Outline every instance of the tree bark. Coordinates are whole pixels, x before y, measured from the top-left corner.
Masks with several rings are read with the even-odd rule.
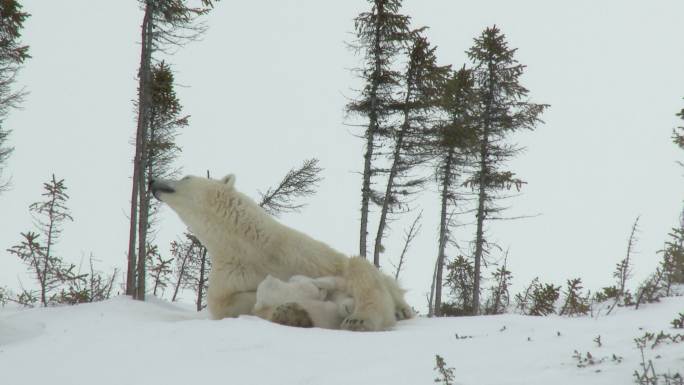
[[[153,24],[152,20],[153,8],[152,2],[147,2],[141,31],[141,59],[139,72],[138,107],[138,119],[136,135],[136,152],[135,152],[131,199],[131,209],[129,239],[127,286],[126,293],[137,299],[144,300],[145,262],[145,245],[141,249],[140,244],[146,241],[145,236],[138,240],[138,254],[136,258],[136,236],[141,237],[142,232],[146,231],[146,227],[141,229],[139,225],[143,221],[141,217],[146,213],[138,204],[144,201],[144,191],[146,148],[147,133],[146,132],[149,121],[150,95],[150,80]]]
[[[366,258],[367,254],[367,244],[369,205],[371,190],[370,186],[372,169],[372,161],[374,149],[375,137],[378,130],[377,92],[379,85],[379,75],[381,71],[380,50],[380,41],[381,21],[384,10],[382,2],[376,2],[378,15],[375,27],[374,48],[374,62],[375,66],[372,78],[371,90],[370,95],[371,107],[369,113],[369,125],[366,134],[366,151],[364,155],[364,166],[362,188],[360,236],[359,253],[361,257]]]
[[[448,230],[447,215],[449,190],[451,183],[451,168],[453,163],[454,149],[450,148],[445,161],[444,176],[442,188],[441,199],[440,230],[438,248],[438,255],[435,270],[435,281],[434,288],[435,292],[434,305],[434,314],[441,317],[441,306],[443,271],[446,244],[448,240],[447,234]]]
[[[54,225],[54,209],[56,197],[53,193],[50,203],[50,208],[48,214],[49,226],[48,224],[47,238],[46,249],[43,262],[44,262],[42,279],[40,283],[41,287],[41,301],[44,307],[47,307],[47,300],[46,296],[47,290],[47,277],[48,273],[52,242]],[[53,173],[52,178],[53,185],[56,185],[55,177]]]
[[[409,105],[412,95],[411,90],[411,86],[413,82],[413,66],[410,64],[407,73],[407,91],[404,102],[404,120],[396,140],[392,164],[388,178],[382,207],[381,214],[375,241],[374,250],[374,264],[379,268],[379,255],[382,248],[382,240],[386,224],[387,214],[389,207],[389,203],[393,188],[398,166],[401,158],[401,151],[404,137],[410,125]]]
[[[480,299],[480,282],[481,262],[484,250],[484,234],[483,229],[486,212],[485,204],[487,197],[487,178],[489,175],[488,159],[489,155],[489,132],[491,128],[491,117],[494,94],[493,83],[495,69],[490,59],[489,68],[489,86],[487,98],[485,100],[485,112],[483,118],[483,131],[482,140],[480,148],[480,167],[478,199],[478,207],[476,215],[477,222],[476,235],[476,245],[474,263],[472,309],[473,315],[479,315]]]
[[[431,286],[430,290],[430,294],[428,298],[428,317],[433,317],[435,313],[434,312],[434,298],[436,282],[436,278],[437,266],[439,262],[439,261],[438,257],[435,262],[435,265],[433,271]]]
[[[183,275],[185,274],[185,270],[187,262],[189,258],[190,251],[188,251],[183,258],[178,274],[178,277],[176,282],[174,286],[174,290],[171,301],[173,302],[176,301],[177,296],[183,279]]]
[[[401,148],[406,129],[407,124],[406,121],[398,134],[394,152],[393,153],[393,161],[388,178],[378,227],[375,240],[373,260],[376,267],[380,266],[379,259],[380,261],[379,255],[382,248],[382,241],[386,225],[388,209],[394,183],[401,154]]]
[[[205,274],[207,251],[206,247],[200,245],[202,252],[201,251],[200,269],[200,273],[198,289],[198,294],[196,303],[198,312],[202,310],[202,301],[204,288]]]

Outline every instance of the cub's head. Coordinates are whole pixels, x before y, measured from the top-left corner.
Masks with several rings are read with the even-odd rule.
[[[235,176],[231,174],[217,180],[194,176],[187,176],[178,180],[169,180],[155,179],[150,182],[150,189],[155,198],[165,203],[175,211],[188,226],[192,228],[198,218],[204,217],[207,213],[216,212],[216,201],[231,194],[234,190]]]

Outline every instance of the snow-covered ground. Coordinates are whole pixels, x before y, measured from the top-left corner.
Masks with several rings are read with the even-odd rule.
[[[181,384],[356,384],[432,384],[435,377],[435,354],[441,355],[454,370],[455,384],[492,385],[515,384],[632,384],[634,370],[638,369],[642,358],[633,340],[647,332],[684,333],[669,324],[680,312],[684,312],[684,297],[668,298],[639,310],[618,308],[612,315],[593,318],[533,317],[514,315],[433,319],[419,318],[402,322],[391,332],[364,333],[284,327],[253,317],[212,321],[186,307],[156,300],[143,303],[120,297],[105,302],[68,307],[23,310],[0,308],[0,384],[15,385],[32,384],[162,384],[166,385]],[[684,342],[645,349],[647,359],[652,359],[658,373],[684,373]],[[573,356],[575,349],[585,357],[588,351],[600,364],[579,368]],[[600,348],[594,340],[599,334],[602,344]],[[621,362],[614,362],[613,355],[621,357]]]

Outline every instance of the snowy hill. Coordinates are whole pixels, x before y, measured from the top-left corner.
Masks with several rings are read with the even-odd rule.
[[[594,318],[530,317],[514,315],[432,319],[420,318],[399,323],[396,329],[388,332],[364,333],[283,327],[254,317],[209,321],[204,313],[198,314],[179,305],[158,301],[143,303],[119,297],[105,302],[69,307],[24,310],[0,309],[0,383],[9,385],[50,384],[214,384],[432,384],[437,374],[434,370],[436,353],[441,355],[454,370],[455,383],[479,385],[526,384],[631,384],[641,361],[641,355],[633,340],[647,332],[684,333],[683,329],[675,329],[669,324],[684,308],[684,297],[668,298],[639,310],[619,309],[611,315]],[[646,359],[652,359],[657,373],[684,373],[684,347],[683,343],[660,343],[655,349],[645,348]],[[575,349],[585,357],[588,351],[597,363],[581,368],[573,356]],[[600,335],[602,347],[593,340]]]

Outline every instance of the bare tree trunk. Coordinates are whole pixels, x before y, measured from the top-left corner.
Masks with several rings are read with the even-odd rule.
[[[614,302],[607,312],[606,315],[610,314],[618,304],[620,300],[624,298],[626,287],[626,282],[630,274],[630,258],[636,242],[636,235],[638,228],[638,223],[641,216],[637,216],[633,224],[628,241],[628,245],[625,258],[619,265],[618,276],[619,283],[618,292]]]
[[[432,317],[435,315],[434,308],[434,297],[436,282],[436,278],[437,268],[439,261],[439,257],[435,262],[435,266],[433,270],[433,273],[430,294],[428,300],[428,317]]]
[[[364,155],[364,166],[362,188],[361,221],[360,228],[360,248],[359,252],[361,257],[366,258],[367,254],[368,216],[369,214],[369,203],[371,195],[371,188],[370,188],[372,169],[372,162],[375,140],[375,136],[378,130],[379,123],[377,100],[377,92],[379,85],[379,75],[381,71],[380,50],[380,22],[381,16],[384,12],[383,2],[378,2],[377,7],[378,19],[375,26],[374,51],[375,59],[375,64],[373,80],[370,93],[371,107],[369,114],[369,125],[366,134],[366,152]]]
[[[489,155],[489,134],[491,122],[491,109],[494,102],[494,73],[495,69],[490,61],[489,66],[489,86],[484,115],[483,134],[480,151],[480,167],[478,201],[478,206],[476,216],[477,221],[476,238],[476,247],[474,259],[474,267],[473,288],[472,307],[473,315],[479,315],[480,305],[480,291],[481,263],[484,251],[484,222],[486,214],[487,187],[486,184],[490,171],[487,163]]]
[[[145,67],[149,68],[150,50],[147,34],[148,24],[151,24],[152,11],[149,3],[146,7],[141,30],[141,61],[138,75],[139,79],[138,94],[138,119],[136,132],[135,151],[133,163],[133,170],[131,200],[131,207],[129,221],[129,239],[126,290],[126,294],[136,297],[136,266],[137,262],[136,253],[136,241],[138,218],[139,185],[141,169],[142,143],[146,140],[144,133],[145,123],[145,106],[143,105],[145,89]]]
[[[149,198],[147,195],[145,184],[146,178],[145,172],[141,172],[139,175],[139,188],[140,208],[138,228],[138,249],[137,274],[136,299],[144,301],[145,297],[146,270],[145,261],[147,257],[147,237],[149,210]],[[145,160],[146,141],[143,141],[143,155],[141,159],[141,164],[144,164]],[[144,170],[144,166],[140,168]]]
[[[401,271],[405,260],[405,257],[411,243],[419,231],[421,226],[419,224],[420,220],[422,217],[422,210],[414,220],[408,232],[406,232],[404,246],[400,255],[399,261],[396,267],[395,280],[398,280]]]
[[[370,184],[371,178],[371,160],[373,155],[374,137],[375,128],[369,128],[367,135],[366,152],[364,155],[364,166],[362,188],[361,216],[360,231],[360,237],[359,252],[361,257],[366,258],[367,252],[368,219],[369,211],[369,204],[371,192]]]
[[[49,262],[51,254],[51,248],[53,241],[54,217],[54,211],[55,201],[56,197],[53,195],[50,202],[50,207],[48,213],[48,219],[49,223],[48,227],[46,248],[43,262],[44,262],[42,279],[40,283],[41,287],[41,301],[44,307],[47,307],[47,300],[46,296],[47,290],[47,272],[49,268]],[[54,173],[51,178],[54,185],[56,183]]]
[[[388,178],[382,207],[381,214],[375,241],[374,250],[374,263],[376,267],[380,267],[379,260],[379,255],[382,248],[382,240],[384,233],[390,201],[399,163],[400,163],[401,153],[404,137],[409,127],[409,109],[408,104],[412,96],[410,86],[413,82],[413,77],[409,75],[407,81],[409,88],[406,94],[404,104],[404,121],[396,139],[392,164]],[[411,69],[409,69],[409,74],[411,73]]]
[[[147,218],[147,205],[142,207],[146,199],[144,195],[146,189],[145,182],[147,129],[149,122],[149,112],[151,101],[150,89],[152,41],[153,24],[152,20],[153,4],[149,1],[146,5],[141,34],[142,38],[141,59],[139,74],[138,105],[138,120],[136,140],[136,156],[134,166],[131,212],[131,227],[129,235],[129,252],[127,285],[127,293],[132,293],[135,299],[144,300],[145,280],[145,270]],[[138,239],[137,276],[135,278],[136,262],[135,247],[136,241],[136,224]],[[139,217],[137,215],[138,203],[140,204]],[[146,225],[141,228],[141,224]]]
[[[202,246],[202,251],[200,265],[200,273],[198,289],[198,294],[196,303],[197,307],[197,311],[202,311],[202,301],[204,288],[205,276],[206,259],[207,255],[207,248]]]
[[[185,270],[187,262],[190,252],[188,251],[185,255],[181,263],[180,270],[179,268],[178,276],[177,280],[174,286],[174,290],[171,301],[173,302],[176,301],[180,286],[182,282],[183,275],[185,274]]]
[[[473,294],[472,307],[473,315],[479,315],[480,295],[480,278],[481,264],[484,248],[484,234],[483,230],[485,215],[485,201],[487,197],[485,184],[486,180],[485,176],[486,168],[487,144],[484,138],[481,148],[481,161],[479,187],[478,198],[478,206],[476,216],[477,223],[476,232],[476,239],[474,261]],[[485,126],[485,139],[487,136],[487,129]]]
[[[398,134],[396,145],[393,155],[393,161],[388,178],[378,227],[375,240],[374,251],[374,263],[376,267],[380,267],[379,258],[380,258],[379,254],[383,248],[382,243],[384,232],[386,226],[387,216],[391,198],[392,190],[394,186],[394,179],[396,177],[401,148],[405,131],[405,127],[402,127],[402,129]],[[406,121],[403,126],[406,126]]]
[[[441,317],[441,306],[443,270],[445,255],[445,250],[448,239],[448,220],[447,216],[449,189],[451,182],[451,170],[454,154],[454,150],[450,149],[445,160],[444,175],[441,198],[440,231],[439,235],[438,254],[435,271],[435,281],[434,286],[435,290],[434,307],[434,314]]]

